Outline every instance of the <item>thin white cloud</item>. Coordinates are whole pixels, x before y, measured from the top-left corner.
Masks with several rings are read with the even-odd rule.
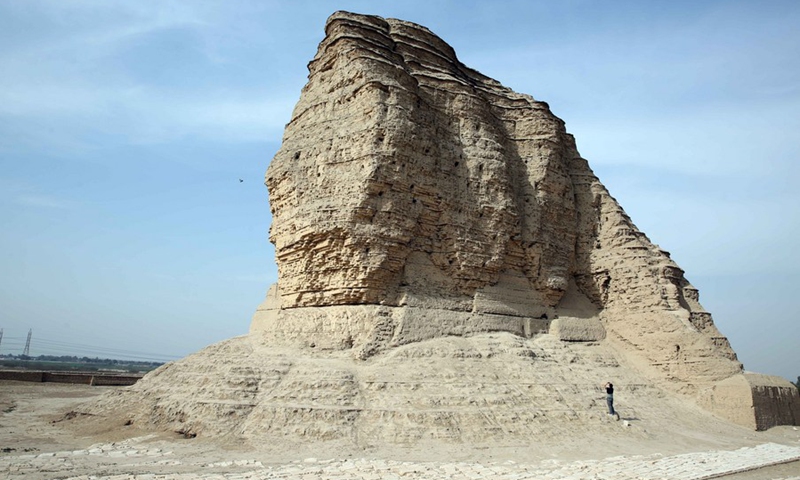
[[[23,194],[14,198],[14,202],[19,205],[30,207],[53,209],[69,209],[75,206],[73,202],[68,201],[51,196],[38,194]]]
[[[800,154],[800,140],[795,133],[800,130],[800,118],[796,114],[800,109],[800,95],[792,101],[754,105],[728,105],[724,107],[688,110],[681,114],[620,117],[621,111],[605,118],[586,118],[568,123],[568,129],[576,135],[579,150],[594,165],[627,165],[695,175],[760,177],[797,171],[796,159]]]
[[[95,115],[102,112],[102,105],[107,102],[103,99],[108,97],[108,93],[88,86],[83,87],[75,85],[59,84],[55,83],[47,84],[29,85],[17,83],[9,85],[0,83],[0,115],[28,117],[62,115]]]
[[[25,207],[64,210],[73,209],[79,206],[80,202],[70,198],[65,198],[47,193],[42,193],[43,189],[39,188],[32,183],[14,178],[8,178],[0,177],[0,202]],[[8,165],[12,162],[6,162]]]
[[[285,125],[289,121],[296,98],[287,95],[280,98],[259,98],[255,96],[248,99],[222,97],[208,100],[193,98],[185,98],[178,101],[159,102],[157,98],[130,109],[140,117],[153,119],[152,123],[137,130],[135,141],[139,143],[158,143],[178,138],[194,136],[221,141],[265,141],[271,138],[276,140],[280,138]]]
[[[800,235],[800,211],[795,206],[800,204],[800,193],[787,189],[773,189],[770,182],[759,185],[746,179],[735,181],[715,180],[709,189],[702,181],[694,182],[691,187],[679,186],[667,179],[660,182],[651,177],[639,184],[636,171],[605,181],[612,195],[616,197],[637,226],[654,242],[671,253],[674,260],[692,276],[794,274],[800,267],[800,258],[795,253],[793,239]]]
[[[62,2],[55,0],[36,1],[29,0],[17,5],[4,5],[8,12],[26,18],[33,10],[41,32],[24,35],[25,41],[14,48],[0,52],[0,62],[35,59],[52,61],[61,56],[70,57],[77,53],[76,61],[112,54],[122,43],[155,31],[178,27],[202,28],[208,24],[189,3],[168,1],[152,2],[111,2],[100,0]]]
[[[131,144],[145,144],[162,143],[189,137],[201,137],[207,140],[229,142],[279,140],[286,122],[290,121],[292,109],[298,95],[280,92],[274,97],[264,97],[258,93],[250,95],[208,92],[203,97],[187,94],[170,96],[168,92],[146,88],[100,89],[62,85],[48,85],[35,88],[18,86],[6,90],[0,89],[0,118],[5,117],[10,123],[43,118],[52,128],[48,131],[30,131],[22,133],[46,140],[43,144],[53,150],[91,147],[91,136],[114,135]],[[76,132],[80,132],[83,142],[76,142]],[[37,142],[34,137],[27,146]]]
[[[133,77],[113,63],[120,61],[117,52],[155,32],[177,28],[190,29],[195,35],[197,51],[207,50],[205,58],[209,64],[224,62],[216,44],[227,39],[226,31],[214,31],[214,16],[222,14],[217,5],[204,3],[162,2],[144,5],[134,2],[109,6],[107,2],[83,1],[65,5],[60,2],[41,2],[58,35],[42,35],[43,41],[29,34],[19,48],[9,49],[0,55],[0,120],[6,124],[5,135],[15,139],[15,144],[54,151],[90,149],[94,140],[110,134],[131,144],[167,142],[193,136],[221,142],[260,141],[270,138],[279,139],[299,93],[294,85],[291,91],[282,91],[275,85],[267,92],[266,87],[253,87],[234,84],[212,86],[193,82],[189,77],[184,85],[165,86],[154,80]],[[62,15],[80,18],[73,25],[60,20]],[[157,58],[158,52],[153,51],[149,58]]]

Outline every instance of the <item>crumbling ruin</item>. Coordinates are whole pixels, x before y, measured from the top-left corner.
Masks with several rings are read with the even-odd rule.
[[[613,377],[627,404],[645,417],[649,411],[686,416],[666,404],[665,395],[695,402],[726,419],[757,429],[800,421],[798,391],[785,379],[746,376],[728,342],[699,303],[699,294],[668,254],[639,231],[579,154],[573,138],[545,103],[515,92],[460,63],[451,47],[424,27],[399,20],[337,12],[327,21],[326,35],[309,67],[309,77],[266,176],[273,219],[269,238],[275,244],[279,278],[254,316],[249,334],[211,347],[156,371],[131,389],[108,396],[103,408],[138,404],[128,415],[137,422],[192,433],[257,438],[339,440],[359,445],[412,444],[424,441],[474,442],[555,439],[567,429],[611,433],[598,397],[601,382]]]

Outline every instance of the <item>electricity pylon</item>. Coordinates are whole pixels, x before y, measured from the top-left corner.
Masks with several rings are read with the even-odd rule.
[[[22,355],[26,357],[29,356],[31,338],[32,336],[32,329],[30,329],[27,338],[26,344]]]

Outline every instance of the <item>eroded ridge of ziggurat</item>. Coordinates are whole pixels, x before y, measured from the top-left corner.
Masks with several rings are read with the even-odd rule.
[[[628,411],[643,419],[657,411],[665,418],[685,419],[713,415],[759,430],[800,420],[797,390],[782,378],[746,373],[681,268],[634,224],[581,157],[571,136],[545,103],[509,89],[460,63],[451,47],[424,27],[399,20],[337,12],[326,22],[326,35],[309,67],[309,76],[266,177],[273,219],[269,237],[275,246],[280,277],[254,315],[249,334],[212,346],[150,374],[132,388],[113,392],[94,405],[95,411],[121,415],[140,425],[251,440],[279,438],[284,442],[335,441],[360,447],[421,444],[427,441],[479,444],[499,439],[508,443],[556,439],[563,434],[647,436],[645,431],[621,430],[606,418],[600,385],[613,379]]]

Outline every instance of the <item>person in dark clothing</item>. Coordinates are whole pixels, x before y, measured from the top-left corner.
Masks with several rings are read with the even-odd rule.
[[[615,417],[616,421],[620,419],[619,414],[615,410],[613,404],[613,394],[614,390],[612,382],[607,382],[604,386],[606,393],[606,397],[608,409],[608,414]]]

